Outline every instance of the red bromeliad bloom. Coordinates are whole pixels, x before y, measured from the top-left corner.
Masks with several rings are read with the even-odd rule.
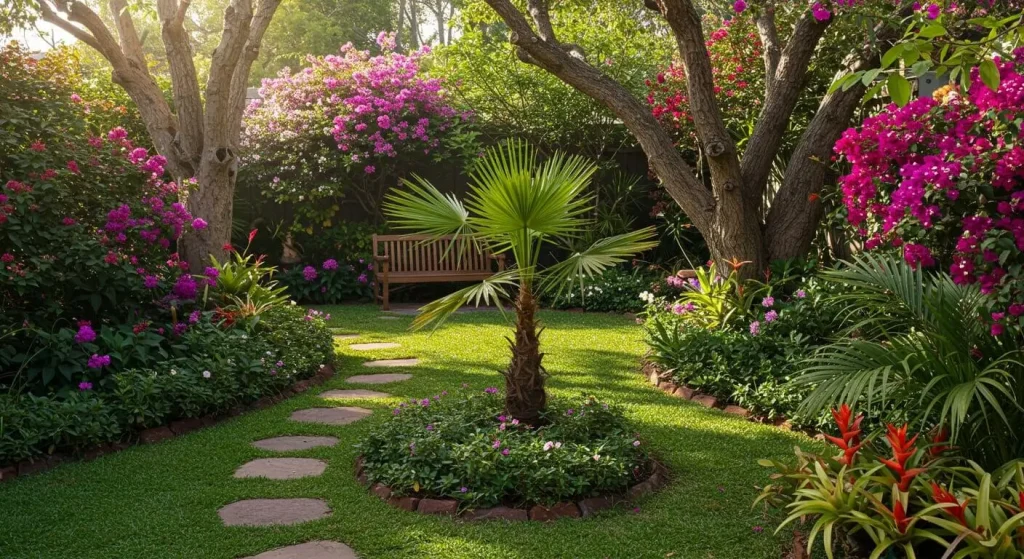
[[[852,412],[847,404],[843,404],[838,410],[833,409],[832,414],[840,432],[841,437],[826,436],[826,438],[842,450],[844,455],[838,460],[843,464],[852,465],[855,459],[856,454],[864,443],[859,441],[861,431],[860,426],[863,419],[863,415],[859,414],[853,419]]]
[[[934,502],[941,504],[949,504],[954,505],[943,509],[943,510],[955,518],[962,526],[967,526],[965,511],[966,500],[963,504],[954,496],[949,492],[941,487],[936,482],[932,481],[931,484]]]
[[[901,534],[905,534],[910,522],[912,518],[907,516],[906,511],[901,501],[897,501],[893,509],[892,515],[897,529]]]
[[[950,448],[948,445],[942,444],[948,442],[949,432],[945,426],[936,429],[931,439],[932,446],[928,449],[929,454],[933,457],[939,456]]]
[[[899,491],[907,491],[913,478],[925,471],[925,468],[906,469],[906,464],[909,458],[915,454],[917,450],[914,445],[917,439],[917,434],[907,441],[907,425],[897,428],[888,423],[886,438],[892,448],[894,454],[892,459],[879,458],[879,461],[885,464],[899,476]]]

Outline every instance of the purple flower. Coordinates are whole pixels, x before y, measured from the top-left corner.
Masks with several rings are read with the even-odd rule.
[[[762,306],[768,308],[772,307],[773,306],[775,301],[773,297],[769,296],[762,299]]]
[[[794,295],[796,298],[801,299],[806,297],[806,291],[805,291],[801,289],[796,291]]]
[[[361,273],[357,278],[360,283],[364,283],[364,284],[368,282],[368,277],[365,273]]]
[[[462,493],[466,493],[468,492],[468,488],[464,486],[462,487],[461,487],[459,491]]]
[[[111,359],[109,355],[101,355],[93,354],[88,360],[87,366],[92,369],[100,369],[109,366],[111,363]]]
[[[574,410],[570,408],[565,413],[566,416],[571,416],[574,414]]]
[[[424,428],[428,431],[434,431],[434,426],[433,424],[429,424]]]
[[[219,276],[219,269],[215,267],[205,267],[204,274],[208,280],[208,284],[213,285],[216,283],[216,280]]]
[[[422,407],[429,407],[430,405],[430,399],[428,398],[424,398],[426,399],[422,399],[419,403]]]
[[[758,321],[754,321],[750,324],[749,331],[750,329],[750,334],[755,336],[759,334],[760,332],[760,324]]]
[[[827,21],[831,16],[831,12],[823,6],[820,2],[816,2],[812,7],[812,14],[815,19],[820,22]]]
[[[504,456],[508,456],[510,452],[508,448],[506,448],[502,450],[501,454]]]
[[[184,274],[179,277],[172,289],[172,293],[178,298],[184,300],[191,300],[196,298],[198,287],[196,281],[190,274]]]
[[[494,387],[489,387],[485,388],[484,392],[488,394],[497,394],[498,392],[498,388]]]
[[[932,3],[927,6],[926,10],[928,19],[933,20],[938,18],[941,12],[941,9],[939,5]]]
[[[198,310],[196,310],[191,313],[190,312],[189,318],[188,320],[190,324],[194,324],[198,323],[201,317],[201,312]]]
[[[82,381],[84,382],[79,383],[78,387],[80,391],[87,391],[92,389],[93,387],[92,383],[86,381]]]
[[[204,219],[197,217],[192,222],[192,226],[194,230],[200,231],[205,229],[208,227],[208,223]]]
[[[93,342],[96,338],[96,333],[89,324],[81,324],[74,338],[75,342],[79,344]]]
[[[733,8],[736,13],[742,13],[747,7],[747,3],[743,0],[736,0],[733,5]]]
[[[770,310],[772,311],[767,312],[764,317],[765,322],[769,323],[775,321],[778,317],[778,313],[774,310]]]
[[[322,266],[323,270],[336,270],[338,267],[338,262],[334,258],[325,260]]]
[[[314,281],[317,277],[317,273],[316,269],[311,266],[304,267],[302,272],[304,277],[306,281]]]
[[[495,439],[492,444],[492,448],[495,449],[496,449],[500,448],[501,444],[501,442],[499,439]]]
[[[284,366],[284,362],[279,360],[275,365],[279,368],[283,368]]]
[[[758,534],[762,533],[763,529],[763,527],[759,525],[757,525],[752,528],[753,532]]]

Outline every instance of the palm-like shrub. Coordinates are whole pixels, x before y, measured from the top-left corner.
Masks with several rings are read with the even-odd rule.
[[[952,439],[970,458],[993,466],[1023,455],[1024,437],[1018,430],[1024,419],[1024,368],[1020,350],[1010,335],[994,336],[982,318],[987,306],[983,295],[975,285],[956,285],[947,274],[928,275],[893,257],[864,254],[842,269],[823,273],[826,280],[843,285],[838,301],[847,311],[849,335],[815,353],[796,382],[817,385],[803,405],[804,411],[816,414],[830,406],[846,403],[863,407],[880,406],[885,415],[904,414],[921,427],[948,427]]]
[[[596,167],[582,158],[557,153],[540,164],[535,150],[524,142],[514,141],[489,150],[474,168],[465,205],[452,195],[445,195],[423,178],[405,182],[408,189],[390,194],[383,209],[394,227],[411,232],[436,236],[453,235],[469,240],[463,244],[510,255],[513,261],[508,268],[477,284],[460,290],[422,307],[414,323],[414,329],[439,322],[468,302],[499,305],[511,301],[517,314],[511,362],[504,374],[506,381],[506,412],[519,420],[531,422],[537,420],[546,404],[542,355],[539,350],[538,295],[549,294],[557,295],[637,253],[655,245],[651,228],[600,239],[581,251],[569,251],[570,256],[550,266],[541,266],[541,252],[553,246],[565,247],[584,234],[590,224],[585,217],[592,209],[592,200],[583,194]]]

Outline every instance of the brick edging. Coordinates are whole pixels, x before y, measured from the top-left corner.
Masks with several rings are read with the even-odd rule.
[[[527,508],[515,508],[500,506],[484,509],[470,509],[459,512],[458,507],[459,502],[453,499],[439,498],[400,497],[393,495],[391,488],[379,483],[370,485],[364,471],[363,456],[358,456],[355,465],[355,472],[357,480],[361,485],[369,487],[369,491],[395,508],[422,514],[441,515],[456,517],[465,521],[479,521],[500,519],[510,521],[551,521],[561,518],[591,517],[599,511],[614,508],[620,504],[634,502],[665,487],[669,481],[668,470],[659,462],[652,460],[653,466],[651,475],[642,481],[633,485],[624,493],[600,496],[580,500],[576,502],[560,502],[550,507],[537,505]]]
[[[221,412],[200,417],[174,420],[164,425],[135,432],[138,437],[135,442],[119,441],[98,445],[75,455],[53,454],[30,459],[0,467],[0,483],[20,477],[39,473],[53,468],[64,463],[78,461],[88,461],[138,445],[156,443],[212,426],[249,411],[261,410],[276,404],[291,396],[296,395],[323,383],[336,373],[332,364],[326,364],[312,377],[294,383],[276,395],[264,396],[245,406],[235,406]]]
[[[641,366],[641,372],[651,385],[671,396],[692,401],[709,408],[718,409],[726,413],[760,423],[770,424],[788,430],[793,430],[790,423],[785,417],[780,417],[773,420],[760,416],[741,406],[727,403],[713,396],[701,393],[697,390],[685,385],[678,385],[668,378],[660,366],[645,358]]]

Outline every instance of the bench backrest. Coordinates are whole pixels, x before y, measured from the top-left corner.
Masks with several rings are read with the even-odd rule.
[[[490,272],[492,268],[490,255],[482,252],[465,238],[461,237],[456,242],[455,246],[451,247],[453,240],[452,236],[435,237],[427,235],[373,235],[373,250],[375,256],[389,256],[389,272],[399,273],[406,272],[428,272],[447,273],[470,272]]]

